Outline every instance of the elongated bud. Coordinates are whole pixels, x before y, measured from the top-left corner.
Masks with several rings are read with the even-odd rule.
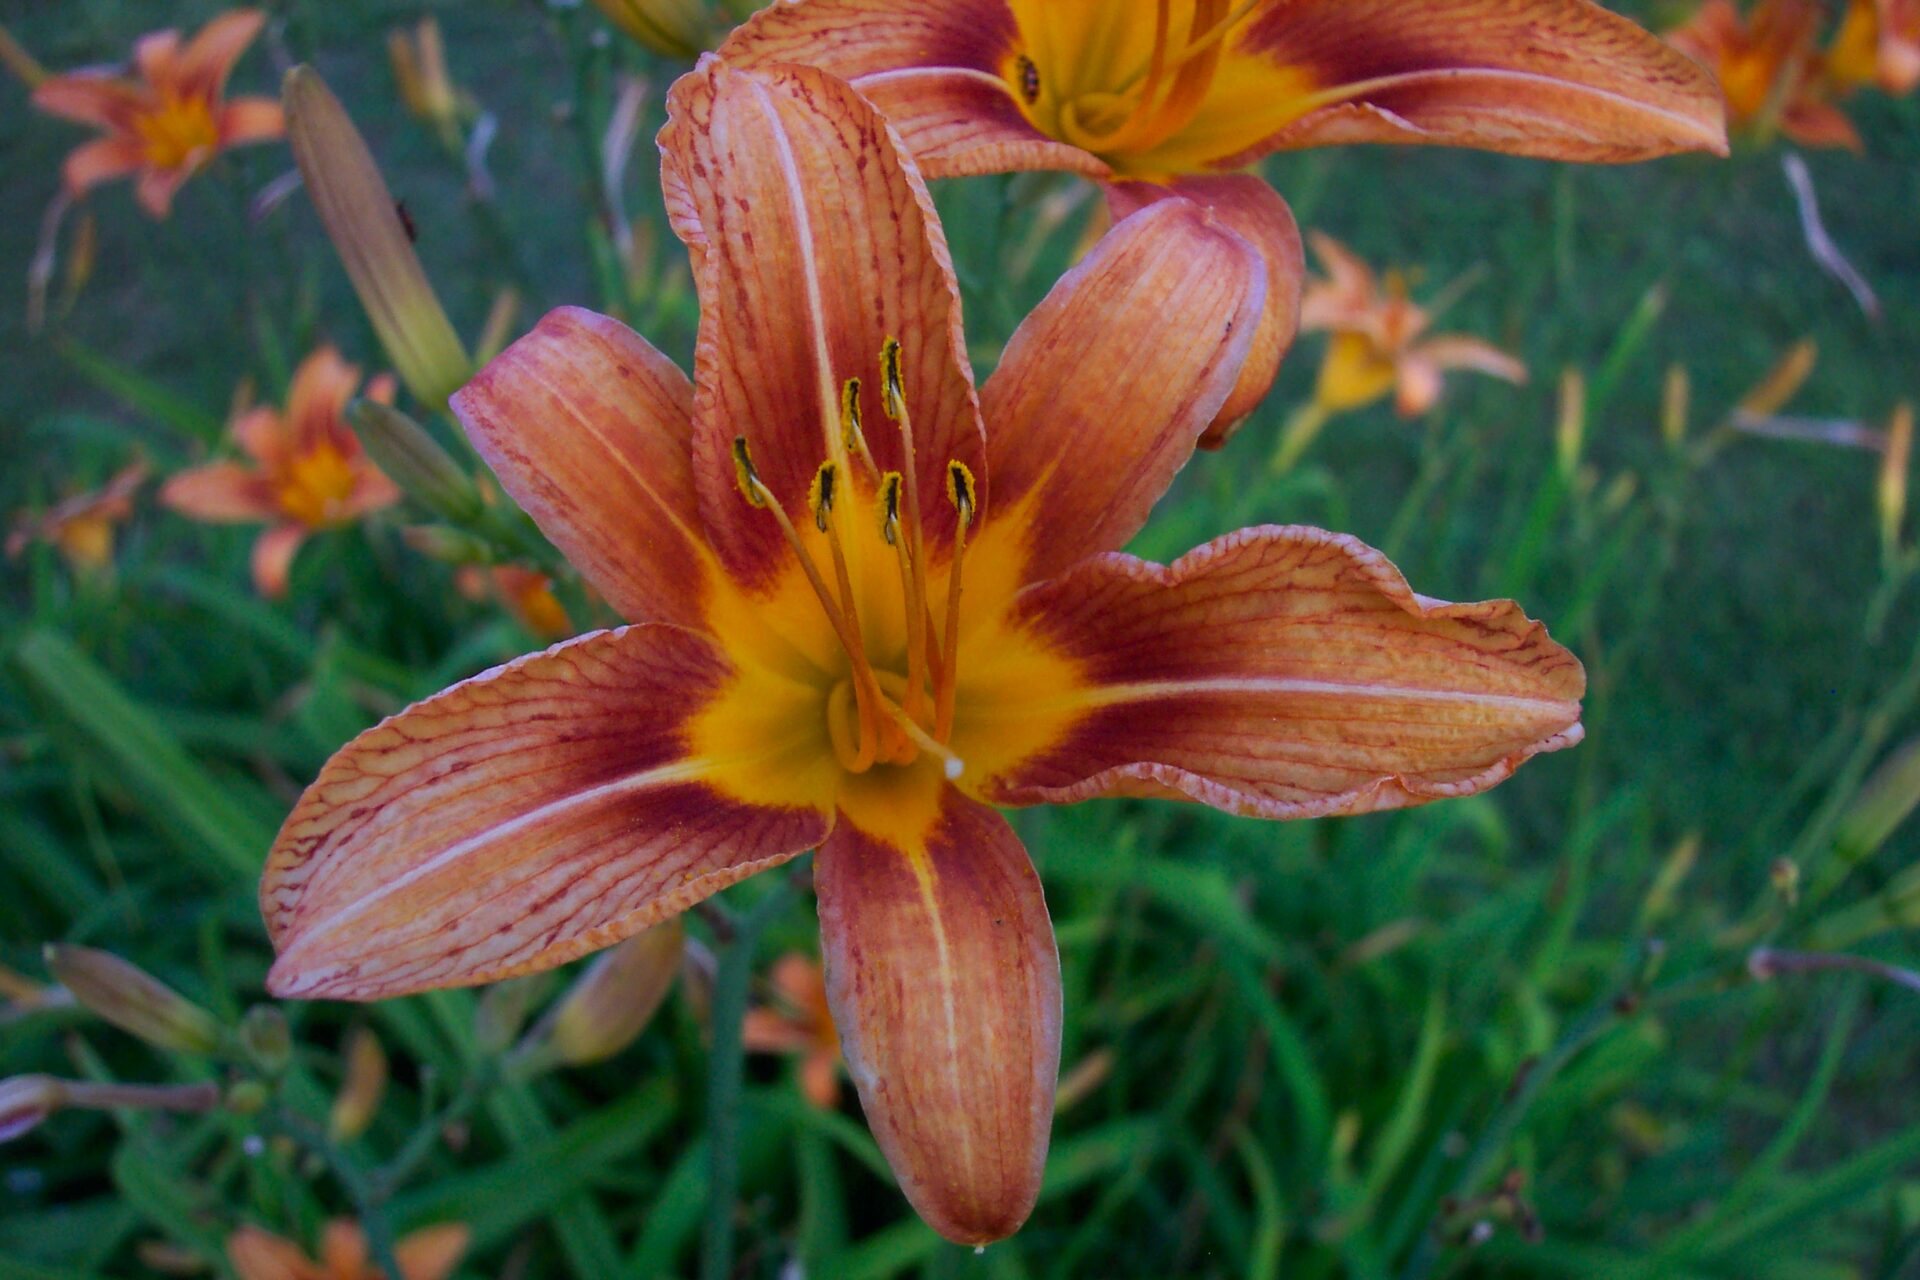
[[[13,1077],[0,1081],[0,1143],[11,1141],[33,1130],[63,1104],[62,1082],[50,1076],[36,1074]]]
[[[1563,479],[1571,483],[1576,473],[1584,450],[1586,430],[1586,386],[1584,375],[1576,368],[1569,367],[1563,372],[1559,386],[1559,403],[1556,434],[1556,453],[1558,468]]]
[[[344,1066],[342,1084],[332,1106],[329,1118],[329,1130],[335,1141],[348,1141],[365,1132],[378,1110],[388,1079],[388,1060],[378,1037],[366,1026],[357,1026],[348,1032],[343,1048]]]
[[[1677,448],[1685,442],[1689,428],[1691,393],[1690,375],[1685,366],[1675,363],[1667,371],[1663,388],[1661,426],[1663,438],[1670,448]]]
[[[512,336],[521,301],[518,291],[509,286],[498,291],[490,307],[475,347],[474,360],[477,365],[486,365],[503,350]]]
[[[475,1011],[475,1039],[482,1051],[489,1054],[501,1053],[511,1046],[525,1024],[537,998],[547,989],[549,974],[535,974],[494,983],[482,994]]]
[[[220,1024],[210,1013],[189,1001],[136,966],[108,952],[80,946],[49,944],[44,953],[48,969],[82,1006],[113,1025],[163,1050],[204,1054],[218,1050],[223,1036]]]
[[[1877,852],[1920,804],[1920,738],[1905,743],[1876,769],[1845,811],[1835,832],[1835,850],[1843,866],[1850,867]]]
[[[1914,429],[1914,414],[1911,404],[1902,404],[1896,411],[1887,429],[1876,497],[1883,544],[1890,560],[1898,550],[1908,502],[1908,488]]]
[[[425,274],[392,197],[370,153],[339,101],[310,67],[297,66],[288,73],[282,90],[289,141],[311,198],[395,370],[418,400],[439,409],[471,375],[472,365]]]
[[[402,540],[412,549],[429,558],[456,566],[486,565],[493,563],[496,557],[494,545],[474,534],[446,525],[405,526],[401,531]]]
[[[592,0],[595,5],[609,21],[642,46],[665,57],[691,61],[711,46],[713,32],[702,0]]]
[[[1758,418],[1766,418],[1778,413],[1797,393],[1814,370],[1818,356],[1818,346],[1810,340],[1802,340],[1788,349],[1762,380],[1753,387],[1739,403],[1736,412],[1741,415]]]
[[[1695,868],[1701,848],[1701,839],[1698,833],[1690,833],[1675,846],[1663,862],[1641,905],[1638,928],[1642,932],[1649,932],[1672,914],[1680,888]]]
[[[679,916],[634,936],[598,956],[562,998],[552,1023],[550,1043],[558,1061],[575,1066],[601,1061],[623,1050],[638,1037],[660,1007],[680,970],[685,930]]]
[[[375,464],[410,497],[441,518],[456,524],[467,524],[479,518],[484,504],[472,479],[423,426],[401,411],[369,399],[356,400],[346,413],[349,422]]]
[[[291,1060],[292,1050],[291,1036],[285,1016],[276,1006],[262,1004],[249,1007],[242,1019],[239,1032],[241,1045],[251,1059],[265,1074],[276,1077],[283,1073]]]

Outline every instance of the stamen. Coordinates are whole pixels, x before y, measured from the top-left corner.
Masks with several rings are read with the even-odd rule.
[[[953,459],[948,464],[946,492],[957,513],[952,559],[949,568],[942,662],[935,694],[935,736],[943,742],[950,741],[956,700],[958,655],[957,636],[963,573],[963,563],[969,529],[977,509],[977,489],[975,479],[965,464]]]
[[[888,546],[896,546],[899,530],[899,500],[902,478],[899,472],[889,472],[882,478],[878,503],[880,518],[880,532]]]
[[[877,746],[879,705],[884,702],[860,638],[856,624],[842,611],[781,504],[755,471],[744,435],[734,439],[733,448],[737,479],[747,500],[757,508],[768,510],[785,536],[849,658],[861,723],[859,768],[870,766]],[[822,480],[832,470],[829,462],[817,473],[810,492],[810,504],[824,491],[829,501],[814,506],[816,522],[831,511],[832,479]],[[837,572],[844,585],[847,576],[837,537],[831,539]],[[845,587],[849,609],[852,605],[851,589]]]
[[[865,464],[869,477],[878,480],[879,470],[864,437],[860,397],[863,382],[857,377],[851,377],[843,384],[841,400],[841,423],[843,443],[849,455],[859,457]]]
[[[749,504],[757,508],[769,505],[761,495],[766,488],[760,481],[751,459],[747,439],[743,436],[736,436],[732,445],[732,453],[736,474],[737,485]]]
[[[809,509],[813,514],[817,530],[823,533],[829,533],[830,515],[835,494],[836,468],[830,460],[821,464],[810,487],[808,498]]]
[[[927,694],[928,652],[926,561],[914,437],[907,405],[901,363],[901,343],[890,336],[882,347],[883,403],[888,416],[898,423],[902,442],[903,480],[908,534],[904,544],[896,543],[902,558],[901,567],[908,636],[908,688],[904,708],[911,717],[924,709]]]

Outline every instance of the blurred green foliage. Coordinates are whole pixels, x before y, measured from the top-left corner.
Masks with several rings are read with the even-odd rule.
[[[393,1231],[458,1218],[476,1231],[468,1274],[692,1275],[703,1229],[732,1235],[740,1274],[837,1276],[1548,1276],[1813,1280],[1920,1275],[1920,997],[1844,973],[1749,979],[1748,950],[1829,941],[1901,966],[1915,962],[1911,823],[1863,849],[1846,812],[1872,768],[1920,731],[1920,607],[1880,563],[1870,452],[1710,432],[1793,339],[1814,337],[1822,357],[1794,412],[1882,425],[1898,399],[1920,397],[1920,103],[1854,102],[1870,154],[1808,156],[1831,231],[1887,304],[1874,322],[1807,255],[1777,152],[1593,170],[1452,153],[1338,151],[1276,158],[1268,169],[1301,217],[1429,291],[1481,272],[1444,325],[1505,343],[1534,369],[1529,388],[1459,378],[1436,416],[1408,424],[1379,409],[1335,421],[1299,470],[1275,479],[1259,466],[1312,377],[1321,344],[1303,339],[1266,407],[1227,451],[1190,466],[1138,548],[1159,558],[1251,521],[1324,523],[1382,547],[1421,590],[1452,598],[1514,595],[1589,663],[1588,740],[1483,797],[1366,819],[1270,826],[1157,802],[1113,802],[1017,816],[1045,878],[1066,972],[1066,1070],[1095,1063],[1059,1119],[1043,1204],[1021,1235],[978,1256],[940,1244],[897,1196],[857,1113],[810,1110],[780,1064],[753,1059],[725,1132],[708,1131],[709,1057],[695,1003],[683,997],[613,1063],[496,1081],[474,1036],[474,995],[454,992],[366,1008],[288,1005],[299,1050],[280,1088],[290,1107],[324,1117],[347,1027],[370,1023],[394,1056],[394,1080],[370,1130],[316,1163],[244,1115],[63,1114],[0,1156],[0,1278],[141,1274],[135,1246],[160,1237],[221,1267],[219,1241],[242,1218],[309,1239],[324,1216],[374,1206]],[[228,1021],[260,997],[267,954],[252,877],[285,808],[334,747],[381,715],[537,643],[399,540],[400,516],[316,539],[297,563],[289,602],[264,604],[247,587],[248,531],[199,527],[145,504],[124,532],[114,581],[77,585],[46,547],[8,566],[0,588],[0,962],[38,977],[43,940],[111,947]],[[71,310],[29,335],[19,291],[73,128],[33,115],[15,83],[1,84],[0,512],[47,503],[143,452],[162,474],[209,453],[240,380],[277,399],[297,359],[324,337],[370,368],[379,352],[302,196],[252,221],[247,200],[291,166],[283,146],[234,153],[156,225],[113,187],[95,196],[100,261]],[[500,289],[519,291],[519,329],[560,302],[614,310],[684,361],[698,316],[646,145],[674,69],[613,41],[590,8],[497,1],[437,8],[457,80],[499,126],[484,161],[496,196],[478,201],[463,161],[397,106],[382,42],[421,5],[287,0],[235,83],[270,91],[280,54],[316,63],[367,130],[456,323],[471,342]],[[1092,201],[1036,237],[1036,215],[1075,193],[1068,179],[1019,176],[940,185],[979,371],[1065,263]],[[212,1078],[222,1067],[160,1056],[65,1007],[14,1016],[0,1033],[0,1070],[161,1081]],[[110,59],[157,19],[151,6],[84,0],[28,6],[9,21],[50,67]],[[620,193],[645,270],[623,281],[596,153],[621,73],[647,77],[646,121]],[[1554,382],[1569,365],[1588,375],[1586,447],[1576,468],[1556,460]],[[1693,434],[1676,450],[1659,431],[1663,377],[1675,362],[1692,372]],[[809,907],[776,900],[756,960],[812,944]],[[738,1202],[707,1204],[713,1141],[738,1157]],[[740,919],[784,885],[750,882],[724,895]],[[404,1184],[357,1188],[412,1150]],[[214,8],[168,5],[167,19],[191,27]],[[1781,891],[1780,858],[1800,868],[1797,902]],[[464,1106],[444,1135],[421,1119]]]

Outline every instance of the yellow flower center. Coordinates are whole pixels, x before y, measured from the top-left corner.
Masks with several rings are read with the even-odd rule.
[[[1217,86],[1225,48],[1233,33],[1268,0],[1155,0],[1150,40],[1146,35],[1143,1],[1051,10],[1052,0],[1030,0],[1020,11],[1023,39],[1034,52],[1016,54],[1003,71],[1030,121],[1048,135],[1096,154],[1123,173],[1147,177],[1199,168],[1205,158],[1235,152],[1312,105],[1310,79],[1263,65],[1257,85]],[[1224,93],[1236,100],[1221,104],[1236,120],[1201,122],[1204,138],[1182,139],[1209,100]],[[1238,98],[1251,88],[1255,97],[1242,105]]]
[[[1397,376],[1397,368],[1393,358],[1368,335],[1360,332],[1340,332],[1331,338],[1315,392],[1315,403],[1328,412],[1344,412],[1371,404],[1393,389]]]
[[[295,456],[285,467],[275,482],[275,497],[283,512],[291,518],[311,528],[322,528],[339,522],[346,517],[346,506],[356,488],[357,476],[351,461],[333,444],[324,440]]]
[[[859,379],[844,383],[835,455],[817,469],[798,523],[761,478],[743,438],[735,441],[736,478],[745,501],[779,527],[791,551],[772,585],[751,592],[721,578],[709,603],[708,629],[726,639],[737,675],[689,729],[689,754],[720,763],[712,784],[754,804],[835,808],[870,834],[911,843],[936,821],[948,786],[971,792],[1062,734],[1082,711],[1074,696],[1084,683],[1077,664],[1023,629],[1008,609],[1021,586],[1030,511],[1020,503],[982,520],[974,477],[958,460],[946,465],[945,499],[956,518],[948,546],[929,545],[917,496],[902,474],[918,474],[895,342],[882,354],[883,404],[902,435],[902,471],[880,471],[862,433]]]
[[[168,169],[199,163],[217,149],[219,137],[210,102],[204,97],[181,97],[167,96],[157,105],[135,117],[133,124],[144,145],[147,162],[155,168]]]
[[[911,765],[925,753],[940,760],[947,778],[958,778],[966,766],[950,748],[958,665],[957,640],[967,535],[977,508],[974,478],[962,462],[948,462],[947,494],[957,514],[956,534],[947,573],[943,635],[936,632],[929,593],[928,553],[916,485],[904,482],[902,472],[881,473],[867,447],[860,418],[860,380],[853,377],[842,386],[840,430],[844,462],[831,458],[819,466],[806,500],[817,533],[825,542],[830,571],[823,570],[780,502],[759,477],[743,436],[733,442],[737,479],[743,497],[778,523],[838,644],[846,669],[829,689],[824,704],[825,729],[836,760],[848,773],[864,774],[878,765]],[[907,474],[917,474],[911,425],[901,381],[899,343],[889,339],[882,352],[883,404],[900,430]],[[890,560],[898,567],[897,628],[873,612],[873,579]],[[895,664],[886,662],[894,646],[873,643],[890,632],[905,642]],[[855,505],[869,505],[873,519],[848,523]]]
[[[72,565],[81,570],[97,570],[108,564],[112,559],[114,536],[114,521],[109,515],[97,512],[76,516],[61,523],[52,533],[53,540]]]

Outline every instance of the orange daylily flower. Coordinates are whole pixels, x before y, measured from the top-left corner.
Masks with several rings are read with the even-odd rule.
[[[831,1110],[840,1104],[840,1038],[831,1013],[825,976],[820,964],[800,953],[788,953],[777,960],[769,978],[778,1004],[749,1009],[742,1027],[743,1044],[750,1052],[797,1055],[801,1092],[813,1106]]]
[[[363,1229],[349,1219],[336,1219],[325,1225],[318,1259],[311,1257],[292,1241],[251,1225],[241,1227],[228,1237],[226,1247],[229,1262],[241,1280],[390,1280],[373,1264]],[[451,1275],[468,1246],[471,1231],[463,1224],[443,1224],[421,1229],[396,1242],[393,1252],[403,1280],[442,1280]]]
[[[33,541],[44,541],[58,548],[76,574],[92,574],[106,569],[112,562],[116,527],[132,515],[134,496],[149,475],[146,461],[137,460],[122,468],[100,489],[70,497],[43,512],[18,518],[5,543],[8,558],[18,558]]]
[[[1716,75],[1724,93],[1729,119],[1735,129],[1764,141],[1775,131],[1804,146],[1860,148],[1861,142],[1850,120],[1826,98],[1825,64],[1817,45],[1825,9],[1813,0],[1761,0],[1745,18],[1731,0],[1706,0],[1689,21],[1666,35],[1669,42]]]
[[[1295,526],[1240,530],[1163,567],[1120,554],[1237,382],[1265,298],[1262,256],[1193,203],[1165,200],[1122,221],[1027,318],[978,392],[969,373],[953,267],[923,179],[873,106],[837,78],[804,66],[741,72],[710,58],[673,88],[661,144],[666,207],[692,258],[701,310],[693,380],[617,321],[572,307],[553,312],[452,398],[456,413],[505,488],[630,626],[589,634],[465,681],[361,735],[334,756],[291,813],[267,859],[260,900],[278,956],[268,983],[278,996],[372,999],[538,971],[618,941],[740,880],[812,850],[829,1004],[869,1123],[911,1202],[948,1239],[984,1243],[1015,1231],[1035,1202],[1047,1146],[1060,1047],[1060,968],[1038,876],[999,807],[1122,795],[1186,799],[1269,819],[1365,812],[1482,791],[1534,755],[1578,741],[1582,667],[1510,602],[1449,606],[1415,594],[1385,559],[1348,537]]]
[[[291,562],[302,543],[313,532],[340,527],[400,501],[400,490],[369,460],[343,416],[360,382],[360,373],[328,345],[310,354],[296,370],[284,412],[262,405],[237,414],[229,430],[248,462],[217,462],[176,474],[161,488],[161,501],[191,518],[211,522],[269,523],[254,546],[252,564],[255,586],[264,595],[277,598],[286,592]],[[366,397],[385,403],[392,399],[393,380],[383,374],[369,382]]]
[[[1316,389],[1315,401],[1329,413],[1360,408],[1393,392],[1399,414],[1412,418],[1429,412],[1438,401],[1447,371],[1473,370],[1516,383],[1526,382],[1527,368],[1520,360],[1483,340],[1457,334],[1428,335],[1432,316],[1408,297],[1403,280],[1396,274],[1390,275],[1384,288],[1369,266],[1329,236],[1315,232],[1309,238],[1327,277],[1311,281],[1303,295],[1301,329],[1333,334]]]
[[[1904,96],[1920,86],[1920,0],[1851,0],[1825,60],[1830,78],[1847,88],[1873,84],[1892,96]]]
[[[1234,174],[1274,151],[1337,144],[1390,142],[1466,146],[1562,160],[1625,162],[1683,150],[1726,150],[1722,105],[1711,81],[1650,33],[1586,0],[1010,0],[799,0],[769,6],[732,35],[720,52],[734,64],[800,63],[819,66],[849,81],[882,109],[930,177],[1028,169],[1068,169],[1103,182],[1115,217],[1176,193],[1207,207],[1267,254],[1270,285],[1258,341],[1205,444],[1219,446],[1265,395],[1294,333],[1303,257],[1299,234],[1285,202],[1255,174]]]
[[[164,218],[179,187],[221,151],[234,146],[280,138],[285,124],[278,102],[260,97],[225,98],[224,87],[231,69],[265,24],[263,11],[238,8],[216,17],[184,45],[177,29],[149,33],[136,43],[133,57],[134,77],[90,69],[47,78],[32,91],[32,103],[45,112],[103,129],[106,135],[74,150],[64,165],[67,191],[76,198],[103,181],[136,174],[136,198],[152,217]]]
[[[483,600],[491,593],[528,632],[544,638],[557,639],[571,633],[572,623],[564,607],[553,593],[551,580],[545,573],[515,565],[465,566],[456,577],[456,584],[462,595],[471,600]]]

